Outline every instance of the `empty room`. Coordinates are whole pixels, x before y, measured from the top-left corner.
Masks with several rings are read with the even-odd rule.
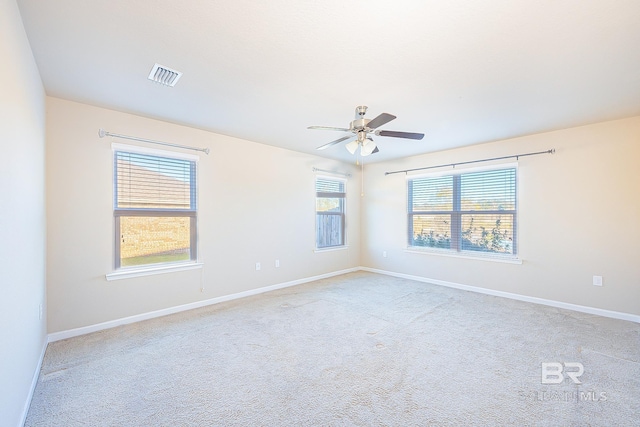
[[[635,426],[640,420],[640,4],[637,0],[481,1],[302,1],[0,0],[0,272],[0,426]]]

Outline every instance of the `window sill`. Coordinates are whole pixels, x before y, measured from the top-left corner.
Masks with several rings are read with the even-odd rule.
[[[315,254],[316,253],[327,252],[343,250],[349,249],[348,248],[347,244],[342,246],[331,247],[323,248],[318,248],[314,249]]]
[[[448,257],[466,259],[485,261],[514,264],[521,264],[523,263],[522,259],[515,257],[506,257],[487,255],[474,255],[467,252],[463,253],[451,252],[445,250],[429,249],[424,249],[409,247],[404,252]]]
[[[105,275],[107,281],[119,280],[124,279],[145,276],[169,273],[188,270],[199,269],[203,267],[203,263],[189,263],[187,264],[163,265],[143,267],[141,268],[133,268],[123,269],[109,273]]]

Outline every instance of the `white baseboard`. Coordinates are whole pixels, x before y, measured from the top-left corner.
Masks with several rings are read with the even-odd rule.
[[[101,323],[68,330],[52,333],[48,335],[48,342],[53,342],[86,334],[119,326],[159,317],[197,308],[237,299],[310,282],[344,274],[359,271],[358,267],[343,270],[286,282],[232,294],[186,304],[118,319]]]
[[[29,393],[27,397],[23,408],[20,426],[24,426],[35,390],[39,378],[39,374],[41,369],[48,342],[46,338],[42,343],[42,347],[38,362],[33,375],[32,379]]]
[[[393,272],[365,267],[361,267],[360,270],[396,277],[428,283],[452,288],[506,298],[570,310],[617,319],[640,323],[640,315],[636,315],[632,314],[591,307],[557,301],[517,294],[478,287],[451,282],[400,273]]]

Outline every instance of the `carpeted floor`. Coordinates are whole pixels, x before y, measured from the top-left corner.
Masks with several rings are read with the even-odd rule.
[[[640,426],[640,324],[632,323],[363,272],[359,272],[53,343],[48,348],[25,426],[494,426]],[[541,363],[581,363],[585,370],[576,385],[568,375],[561,384],[542,384]],[[565,369],[571,373],[580,369],[570,365]],[[548,373],[546,380],[560,377]]]

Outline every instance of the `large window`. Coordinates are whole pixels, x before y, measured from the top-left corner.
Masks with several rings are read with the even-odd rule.
[[[165,154],[130,151],[125,149],[114,149],[114,207],[115,229],[115,268],[141,266],[166,263],[193,262],[197,260],[197,249],[196,156]]]
[[[318,177],[316,180],[316,246],[318,249],[345,246],[345,181],[337,179]]]
[[[516,200],[516,167],[508,167],[497,169],[435,176],[417,177],[408,180],[408,246],[435,248],[456,252],[469,252],[508,256],[517,256],[516,223],[517,219]]]

